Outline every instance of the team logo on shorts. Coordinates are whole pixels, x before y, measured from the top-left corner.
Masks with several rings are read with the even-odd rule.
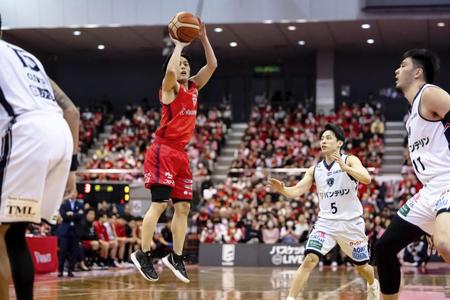
[[[327,182],[327,184],[331,187],[334,183],[334,178],[328,178],[326,182]]]

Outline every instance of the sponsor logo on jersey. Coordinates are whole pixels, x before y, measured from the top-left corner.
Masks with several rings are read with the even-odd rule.
[[[350,191],[350,189],[342,189],[338,190],[329,192],[320,192],[319,194],[320,198],[324,199],[336,197],[341,196],[348,195]]]
[[[408,145],[409,147],[410,152],[413,153],[414,151],[424,147],[428,145],[430,140],[429,137],[425,137],[415,141],[415,142]]]
[[[180,115],[189,116],[196,116],[197,112],[196,110],[192,110],[186,109],[184,106],[180,113]]]

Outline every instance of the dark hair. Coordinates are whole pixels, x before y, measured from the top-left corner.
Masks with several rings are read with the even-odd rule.
[[[162,68],[163,72],[164,75],[166,72],[167,67],[170,59],[173,53],[173,52],[169,55],[168,55],[164,63]],[[181,53],[181,57],[183,57],[187,60],[190,65],[191,63],[191,59],[187,54],[183,53]]]
[[[324,133],[329,130],[333,132],[339,142],[339,140],[345,143],[345,136],[344,132],[342,128],[334,124],[326,124],[324,128],[320,133],[320,139]]]
[[[98,219],[105,217],[107,217],[107,213],[103,211],[99,211],[98,214]]]
[[[1,13],[0,15],[0,33],[2,29],[2,22]]]
[[[427,83],[433,83],[435,78],[436,73],[439,71],[440,64],[438,56],[433,52],[427,49],[421,48],[423,49],[411,49],[407,51],[403,55],[403,59],[411,58],[415,66],[422,68]]]

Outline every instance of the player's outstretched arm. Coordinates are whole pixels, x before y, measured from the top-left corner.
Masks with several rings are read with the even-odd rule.
[[[171,103],[175,98],[175,93],[178,93],[179,85],[177,81],[177,71],[179,67],[180,63],[181,54],[184,47],[190,44],[188,43],[184,43],[172,38],[171,38],[175,46],[168,63],[166,69],[165,75],[162,82],[162,93],[161,102],[167,105]]]
[[[314,166],[309,168],[306,172],[304,177],[294,186],[290,187],[286,187],[283,182],[273,178],[269,178],[268,186],[275,192],[279,193],[288,198],[294,198],[302,195],[306,192],[309,191],[314,181]]]
[[[425,90],[422,97],[422,105],[425,106],[425,109],[430,112],[438,118],[445,121],[450,123],[450,95],[444,90],[440,88],[436,87],[430,87]]]
[[[201,29],[199,37],[204,49],[207,64],[201,68],[197,74],[193,76],[190,80],[194,82],[199,90],[204,87],[211,77],[218,65],[216,56],[215,55],[206,33],[206,28],[204,23],[201,23]]]
[[[344,171],[355,179],[364,184],[369,184],[371,181],[371,177],[369,173],[365,167],[362,164],[358,157],[357,157],[353,155],[349,155],[347,158],[347,162],[344,162],[339,154],[334,154],[332,157],[340,166],[343,171]]]

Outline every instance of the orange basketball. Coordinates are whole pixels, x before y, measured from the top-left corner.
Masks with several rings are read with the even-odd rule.
[[[192,14],[188,12],[180,12],[174,17],[173,17],[168,26],[170,36],[175,39],[179,41],[189,43],[194,39],[198,37],[200,29],[200,22],[198,18]]]

